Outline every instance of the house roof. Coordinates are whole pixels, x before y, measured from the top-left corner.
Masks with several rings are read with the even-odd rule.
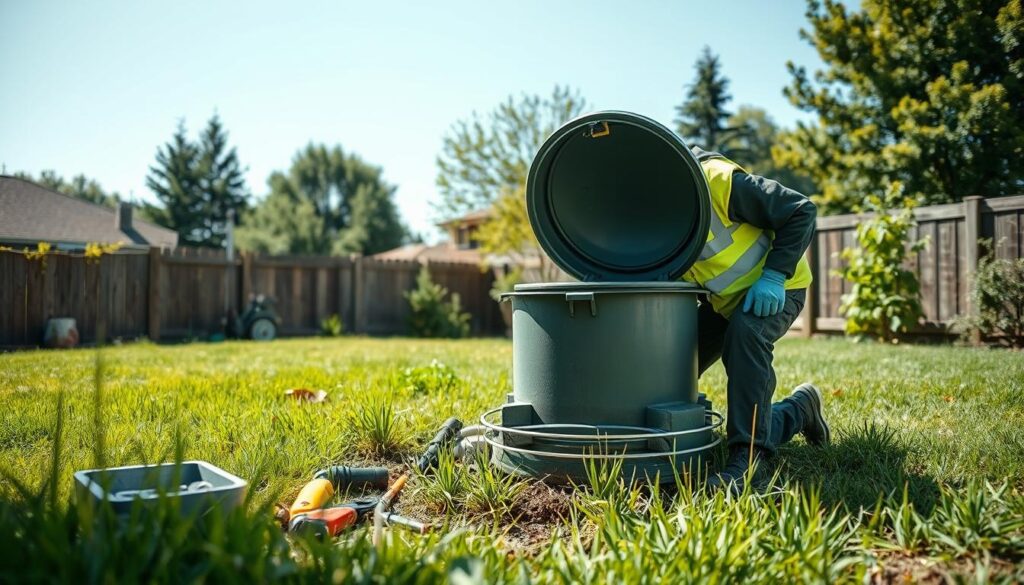
[[[0,242],[33,244],[42,241],[58,244],[113,243],[120,242],[127,246],[176,247],[178,239],[177,232],[133,217],[130,229],[123,231],[118,229],[116,220],[117,210],[75,198],[46,188],[26,180],[0,174]]]
[[[491,208],[485,208],[470,212],[464,215],[443,221],[437,224],[440,227],[445,228],[451,225],[458,224],[475,224],[482,223],[491,218],[492,214]]]
[[[419,244],[410,244],[372,255],[371,258],[386,260],[413,260],[421,262],[440,262],[474,264],[479,265],[483,259],[478,249],[457,249],[447,242],[435,245]]]

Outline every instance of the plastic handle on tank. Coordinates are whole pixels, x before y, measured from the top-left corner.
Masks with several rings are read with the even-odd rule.
[[[589,302],[590,306],[590,312],[592,317],[596,317],[597,309],[595,296],[593,292],[567,292],[565,295],[565,299],[569,306],[570,317],[575,317],[575,302]]]
[[[323,478],[317,478],[306,484],[299,493],[289,511],[290,517],[294,518],[298,516],[323,507],[333,496],[335,491],[330,481]]]
[[[321,478],[329,480],[336,491],[342,491],[350,487],[361,488],[368,485],[379,489],[386,489],[389,481],[389,472],[387,468],[379,467],[360,468],[339,465],[329,467],[318,472],[313,478]]]

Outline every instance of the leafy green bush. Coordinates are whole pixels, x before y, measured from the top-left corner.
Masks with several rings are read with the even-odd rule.
[[[908,243],[910,230],[917,224],[913,214],[914,200],[902,198],[899,186],[889,190],[884,197],[873,196],[868,198],[865,211],[873,212],[874,216],[861,222],[856,229],[857,246],[842,250],[841,257],[848,264],[835,272],[853,284],[850,292],[842,296],[840,311],[846,318],[846,331],[847,335],[866,336],[893,341],[898,335],[919,322],[923,314],[919,298],[919,283],[915,274],[904,267],[905,262],[926,246],[927,239]]]
[[[430,338],[457,338],[466,337],[469,333],[470,314],[462,311],[460,298],[457,293],[451,294],[451,300],[447,302],[443,299],[449,294],[447,288],[433,282],[425,265],[417,276],[417,288],[404,294],[411,307],[410,326],[413,336]]]
[[[328,337],[338,337],[342,335],[343,331],[343,324],[339,314],[333,314],[321,321],[320,327],[322,335]]]
[[[402,381],[404,386],[415,395],[440,394],[446,394],[458,381],[458,377],[453,369],[434,358],[429,365],[416,367],[405,368],[402,373]]]
[[[1014,347],[1024,347],[1024,259],[1009,260],[1005,259],[995,260],[988,254],[982,260],[974,277],[970,294],[972,303],[977,309],[977,313],[962,320],[966,332],[977,332],[983,337],[996,340],[1000,343]]]

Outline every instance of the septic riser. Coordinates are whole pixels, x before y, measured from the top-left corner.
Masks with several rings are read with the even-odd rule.
[[[588,461],[572,460],[552,460],[499,450],[493,449],[492,462],[507,473],[540,479],[547,482],[559,484],[571,481],[578,484],[586,483],[588,479],[587,466],[592,465],[599,471],[602,465],[612,465],[617,463],[611,460],[592,460]],[[660,484],[674,483],[676,475],[703,473],[704,464],[711,459],[698,454],[677,457],[678,464],[673,473],[673,466],[668,462],[655,462],[633,463],[629,460],[623,460],[620,471],[620,476],[627,481],[641,481],[652,482],[656,476]],[[516,458],[514,462],[509,460],[510,454]]]
[[[587,480],[587,465],[615,464],[617,459],[608,457],[584,458],[589,454],[612,456],[617,451],[630,456],[650,453],[649,457],[621,458],[621,475],[626,479],[652,481],[656,476],[661,484],[673,482],[676,475],[701,470],[705,451],[715,444],[712,418],[720,416],[710,410],[712,404],[700,393],[698,403],[678,402],[647,406],[646,414],[646,430],[615,429],[613,433],[606,430],[601,434],[605,439],[596,438],[592,441],[561,439],[552,436],[540,437],[515,432],[516,428],[528,427],[530,431],[556,435],[581,435],[580,427],[571,425],[538,425],[531,405],[512,401],[501,408],[502,426],[508,428],[497,437],[498,443],[511,449],[522,449],[530,452],[508,450],[498,446],[493,448],[492,462],[507,472],[560,482],[566,479],[578,482]],[[709,426],[706,430],[662,438],[623,440],[615,441],[615,436],[693,431]],[[684,451],[697,450],[696,452],[664,456],[657,453]],[[581,457],[571,458],[551,456],[552,453],[576,455]]]

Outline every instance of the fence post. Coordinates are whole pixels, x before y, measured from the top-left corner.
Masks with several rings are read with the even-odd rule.
[[[148,337],[153,342],[159,341],[160,337],[161,314],[160,307],[160,269],[162,249],[155,247],[150,247],[149,251],[148,280],[148,305],[147,309],[148,331]]]
[[[364,256],[356,254],[353,259],[353,275],[352,279],[353,287],[353,301],[354,323],[356,333],[366,333],[366,319],[364,285]]]
[[[253,252],[242,252],[241,279],[241,286],[240,297],[238,300],[239,313],[241,313],[248,301],[249,297],[252,292],[252,286],[253,272],[252,268],[253,260]]]
[[[961,273],[967,280],[967,295],[964,300],[966,312],[969,318],[974,318],[977,314],[979,309],[972,301],[971,292],[973,285],[973,279],[979,264],[979,241],[981,229],[981,203],[984,197],[978,196],[966,196],[962,202],[965,225],[965,243],[965,267]],[[970,343],[978,345],[981,341],[980,332],[975,330],[970,333]]]
[[[812,235],[811,242],[807,250],[806,255],[813,276],[813,280],[806,290],[806,297],[804,306],[801,313],[802,324],[801,337],[810,338],[816,331],[816,321],[819,314],[819,306],[818,308],[819,297],[818,292],[822,275],[813,274],[817,268],[818,242],[818,236],[816,232]]]

